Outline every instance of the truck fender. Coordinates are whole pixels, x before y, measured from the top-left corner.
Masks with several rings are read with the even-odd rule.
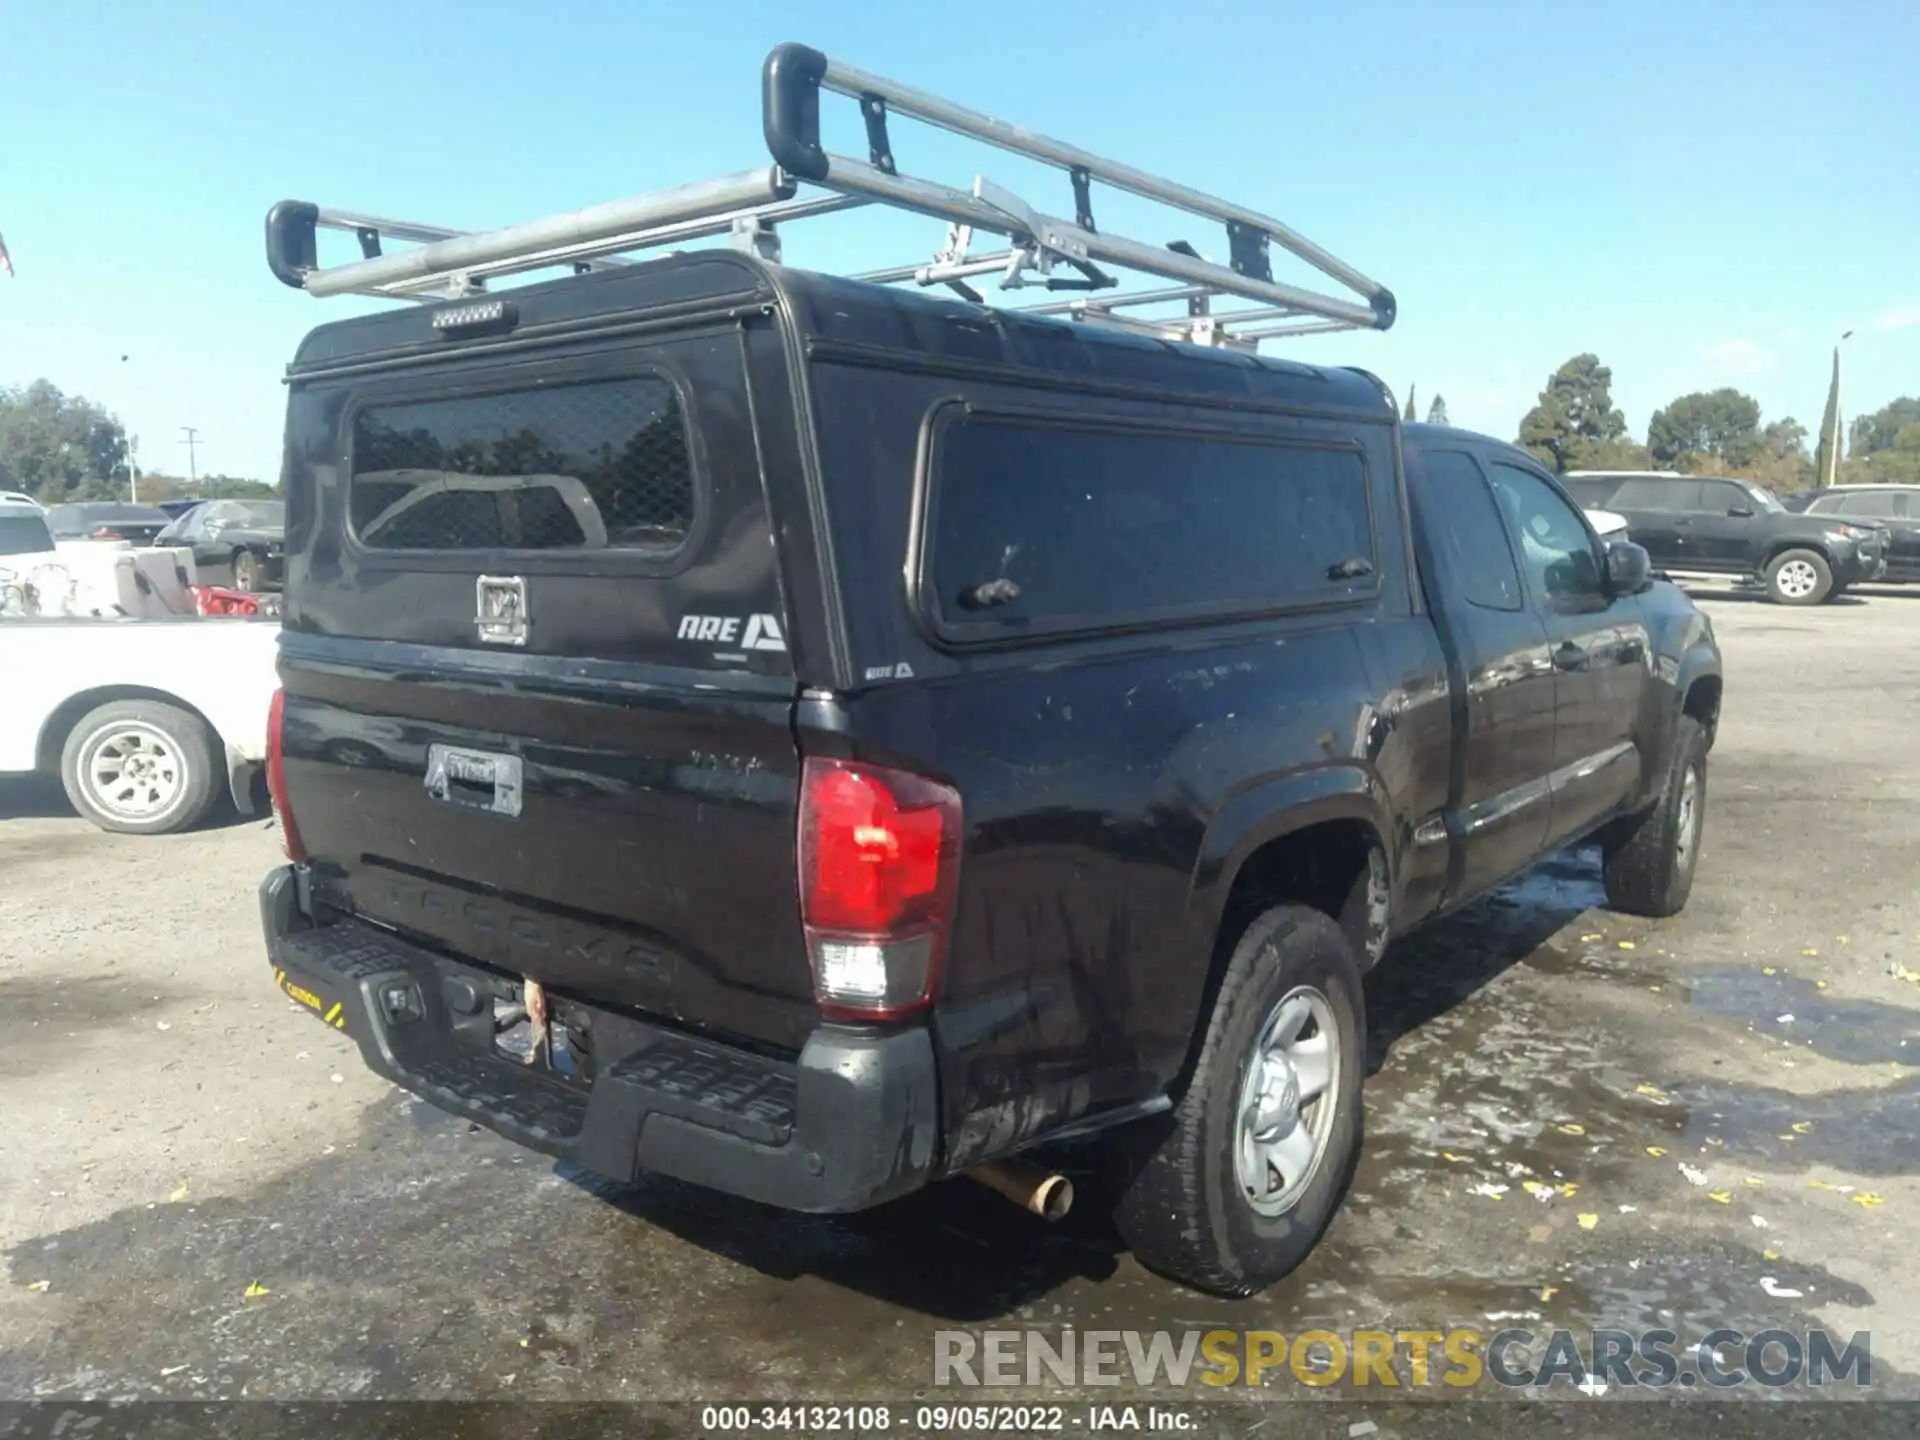
[[[1389,797],[1377,776],[1366,766],[1348,760],[1292,771],[1259,780],[1232,795],[1214,812],[1202,842],[1190,894],[1190,913],[1210,944],[1221,923],[1233,886],[1248,858],[1265,845],[1318,824],[1334,821],[1352,822],[1364,830],[1381,870],[1388,897],[1393,897],[1397,856],[1390,838],[1395,834]],[[1379,919],[1380,936],[1368,935],[1368,951],[1384,940],[1385,916]]]

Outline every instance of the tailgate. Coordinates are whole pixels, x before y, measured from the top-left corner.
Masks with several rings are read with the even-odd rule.
[[[576,995],[791,1049],[815,1020],[793,854],[800,767],[791,725],[795,689],[776,554],[744,391],[743,334],[736,328],[519,366],[451,365],[394,376],[295,385],[289,451],[289,573],[281,657],[288,808],[311,860],[317,898],[436,947]]]

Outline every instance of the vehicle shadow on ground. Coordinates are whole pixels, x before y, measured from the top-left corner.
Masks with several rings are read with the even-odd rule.
[[[1485,897],[1393,945],[1367,978],[1368,1074],[1378,1073],[1395,1042],[1462,1004],[1518,962],[1532,954],[1579,914],[1606,904],[1598,849],[1590,846],[1558,852]]]
[[[50,776],[36,775],[0,777],[0,820],[63,817],[74,816],[75,812],[58,780]]]
[[[1750,591],[1706,588],[1684,588],[1688,598],[1696,602],[1727,603],[1747,605],[1769,605],[1775,603],[1761,590]],[[1885,598],[1886,592],[1876,591],[1867,596],[1851,590],[1825,600],[1818,606],[1781,606],[1782,610],[1862,607],[1869,604],[1871,599]]]
[[[80,818],[57,777],[39,774],[0,777],[0,822],[23,819]],[[265,822],[269,814],[260,786],[256,784],[253,801],[255,813],[243,816],[230,802],[223,799],[204,820],[190,828],[195,832],[224,829],[240,824]]]
[[[1063,1222],[1049,1226],[968,1179],[950,1181],[862,1215],[804,1217],[657,1178],[621,1186],[563,1164],[560,1175],[640,1220],[776,1279],[811,1274],[838,1286],[958,1323],[983,1323],[1007,1317],[1075,1280],[1100,1282],[1114,1275],[1126,1248],[1111,1227],[1112,1179],[1091,1147],[1069,1147],[1044,1157],[1074,1180],[1077,1202]],[[1395,1042],[1467,1000],[1575,917],[1603,900],[1595,852],[1559,853],[1491,895],[1390,950],[1368,981],[1369,1073],[1378,1070]]]

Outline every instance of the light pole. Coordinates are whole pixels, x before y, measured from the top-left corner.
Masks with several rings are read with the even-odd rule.
[[[137,488],[137,436],[129,435],[127,441],[129,476],[129,503],[138,503]]]
[[[1834,433],[1828,456],[1828,474],[1824,479],[1824,486],[1829,488],[1837,483],[1840,462],[1845,445],[1845,432],[1840,401],[1840,358],[1843,345],[1856,332],[1850,328],[1841,333],[1835,346],[1834,379]]]

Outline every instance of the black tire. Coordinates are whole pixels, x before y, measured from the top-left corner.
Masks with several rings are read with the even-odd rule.
[[[108,702],[83,716],[69,734],[62,750],[60,772],[67,795],[77,811],[101,829],[129,834],[165,834],[188,828],[205,818],[222,794],[220,750],[208,725],[192,712],[161,702],[140,700]],[[116,791],[111,776],[125,778],[126,788]]]
[[[1660,919],[1678,913],[1688,901],[1705,829],[1707,790],[1707,736],[1704,727],[1691,716],[1683,715],[1677,720],[1659,800],[1649,811],[1603,843],[1603,876],[1610,909]],[[1694,779],[1690,811],[1686,785],[1689,774]]]
[[[1114,1223],[1139,1260],[1151,1269],[1197,1289],[1226,1296],[1250,1295],[1286,1275],[1301,1263],[1327,1230],[1351,1181],[1361,1146],[1365,1023],[1360,961],[1351,943],[1331,917],[1302,906],[1284,905],[1267,910],[1245,927],[1231,954],[1190,1084],[1172,1113],[1141,1124],[1116,1140],[1122,1169]],[[1320,995],[1331,1014],[1339,1057],[1320,1103],[1333,1105],[1323,1145],[1297,1196],[1280,1215],[1261,1215],[1245,1197],[1235,1164],[1242,1083],[1258,1039],[1282,1000],[1304,987]]]
[[[256,593],[260,587],[261,564],[258,557],[248,550],[241,549],[232,554],[231,569],[234,588],[247,593]]]
[[[1768,596],[1773,603],[1798,606],[1811,606],[1823,603],[1833,594],[1833,578],[1830,565],[1823,555],[1812,549],[1789,549],[1774,557],[1766,566],[1765,579]],[[1809,588],[1801,588],[1811,571]]]

